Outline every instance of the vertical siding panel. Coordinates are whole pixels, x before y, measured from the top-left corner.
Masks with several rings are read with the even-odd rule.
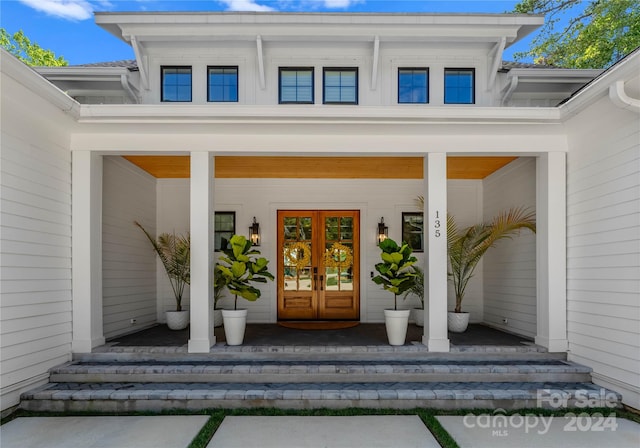
[[[605,97],[567,122],[569,141],[568,167],[567,268],[568,331],[570,359],[589,365],[594,369],[594,379],[623,393],[623,402],[640,409],[640,280],[638,276],[640,269],[640,127],[638,115],[617,108]]]
[[[110,156],[104,158],[103,189],[103,322],[105,339],[139,330],[156,322],[156,267],[155,254],[144,234],[134,225],[134,221],[139,221],[153,236],[155,232],[156,204],[156,179],[119,157]],[[136,320],[135,324],[130,323],[132,319]]]
[[[520,235],[510,240],[500,241],[495,248],[489,249],[484,257],[483,265],[484,289],[484,319],[488,324],[525,336],[536,337],[536,236],[527,230],[523,230]],[[486,178],[484,182],[484,218],[486,222],[500,212],[511,207],[526,207],[535,211],[536,197],[536,166],[534,158],[520,158]],[[503,319],[507,319],[507,323],[503,324]]]
[[[26,87],[2,72],[2,108],[0,168],[0,196],[2,200],[0,215],[0,292],[2,299],[0,306],[0,344],[2,399],[2,410],[18,403],[20,392],[46,380],[49,368],[69,360],[71,351],[71,160],[69,146],[70,118]]]

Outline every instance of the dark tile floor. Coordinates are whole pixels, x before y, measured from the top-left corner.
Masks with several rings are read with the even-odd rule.
[[[323,345],[348,346],[388,345],[386,333],[384,324],[361,324],[355,327],[337,330],[304,330],[285,328],[275,324],[248,324],[245,333],[244,345],[287,345],[300,346]],[[187,344],[189,336],[189,330],[172,331],[168,329],[166,325],[158,325],[142,331],[110,340],[109,343],[120,346],[182,346]],[[452,345],[485,345],[520,346],[524,343],[531,343],[530,339],[510,334],[480,324],[471,324],[465,333],[448,333]],[[408,329],[406,344],[422,340],[423,328],[410,324]],[[219,344],[225,341],[224,330],[221,326],[215,329],[216,340]]]

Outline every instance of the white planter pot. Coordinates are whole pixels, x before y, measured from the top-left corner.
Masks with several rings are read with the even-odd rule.
[[[213,317],[214,319],[214,327],[221,327],[223,324],[222,310],[220,309],[214,309]]]
[[[469,321],[469,313],[465,312],[459,313],[452,312],[448,312],[448,330],[452,332],[459,333],[466,331]]]
[[[413,319],[416,325],[420,327],[424,327],[424,310],[420,308],[416,308],[412,309]]]
[[[167,325],[169,329],[174,330],[182,330],[186,328],[189,324],[190,311],[186,310],[184,311],[168,311],[165,313]]]
[[[245,308],[240,310],[221,310],[223,318],[226,344],[232,346],[237,345],[241,345],[243,342],[246,325],[247,310]]]
[[[410,310],[394,310],[384,309],[386,331],[390,345],[395,346],[404,345],[406,338]]]

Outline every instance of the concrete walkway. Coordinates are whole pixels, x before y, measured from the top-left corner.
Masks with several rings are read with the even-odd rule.
[[[254,416],[226,417],[209,443],[207,448],[227,448],[259,446],[263,448],[370,447],[439,447],[437,442],[417,415],[400,416],[352,416],[348,417]],[[0,427],[0,447],[5,448],[76,448],[186,448],[208,420],[208,416],[120,416],[20,417]],[[640,444],[640,424],[619,418],[575,416],[561,417],[505,416],[494,413],[493,415],[477,416],[442,416],[436,418],[461,447],[502,447],[593,448],[607,446],[622,448],[638,448]]]

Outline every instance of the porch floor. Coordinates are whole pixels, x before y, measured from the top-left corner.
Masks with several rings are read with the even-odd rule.
[[[304,330],[287,328],[274,324],[247,324],[243,345],[262,346],[311,346],[318,345],[349,346],[365,346],[388,345],[385,324],[362,324],[350,328],[335,330]],[[157,325],[150,328],[124,336],[108,340],[107,344],[113,346],[127,347],[136,346],[179,347],[187,345],[189,337],[189,329],[176,331],[168,329],[167,325]],[[534,342],[528,338],[511,334],[480,324],[471,324],[465,333],[449,333],[450,344],[454,346],[471,346],[475,345],[490,346],[517,346],[530,345]],[[424,328],[409,324],[405,346],[416,342],[421,343]],[[216,327],[215,332],[217,344],[224,344],[225,338],[223,327]]]

